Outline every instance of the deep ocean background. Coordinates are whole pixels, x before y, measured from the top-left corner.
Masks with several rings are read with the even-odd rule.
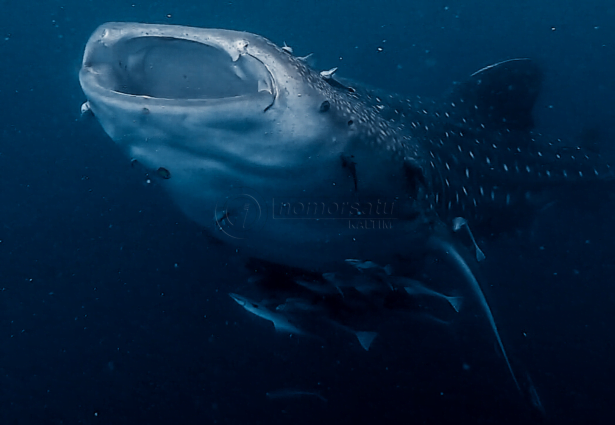
[[[285,41],[300,56],[314,51],[319,69],[338,67],[340,75],[400,93],[439,98],[454,82],[491,63],[514,57],[532,57],[544,68],[545,82],[535,113],[539,130],[574,140],[593,133],[607,154],[614,136],[615,3],[607,1],[538,0],[494,1],[247,1],[2,0],[0,22],[0,424],[178,424],[515,423],[612,423],[614,338],[613,333],[615,250],[612,194],[596,191],[582,203],[568,198],[538,217],[531,230],[481,242],[488,259],[481,267],[481,277],[511,359],[518,369],[530,375],[545,407],[546,417],[534,414],[519,397],[495,348],[489,330],[479,315],[468,314],[449,332],[399,323],[395,338],[377,339],[369,352],[364,352],[351,339],[329,345],[275,334],[271,327],[242,311],[226,294],[249,276],[230,249],[210,242],[198,226],[182,216],[158,185],[146,183],[94,120],[79,120],[79,108],[84,99],[77,79],[83,48],[94,28],[107,21],[135,21],[236,29],[258,33],[281,45]],[[319,391],[328,401],[313,398],[267,399],[266,392],[285,388]]]

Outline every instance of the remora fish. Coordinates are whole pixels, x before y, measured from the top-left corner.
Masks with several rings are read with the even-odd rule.
[[[438,103],[381,94],[336,80],[333,71],[318,73],[302,60],[258,35],[234,31],[129,23],[107,23],[96,29],[87,44],[79,77],[89,109],[112,139],[125,149],[129,156],[153,171],[164,169],[162,182],[185,214],[209,229],[216,236],[236,246],[241,253],[281,264],[323,272],[349,258],[367,258],[377,264],[390,264],[393,258],[410,259],[429,250],[437,252],[458,271],[472,289],[484,311],[518,387],[488,305],[466,259],[459,252],[451,231],[452,218],[462,215],[473,229],[485,224],[498,231],[519,224],[540,208],[541,194],[573,183],[611,181],[610,166],[597,154],[532,133],[531,111],[540,88],[541,74],[531,61],[524,59],[509,60],[481,69],[455,88],[444,102]]]
[[[393,283],[402,287],[410,295],[426,295],[444,299],[451,305],[456,312],[460,311],[463,301],[463,297],[448,296],[429,288],[420,282],[413,279],[392,276],[390,279]]]
[[[229,292],[229,296],[245,309],[256,316],[266,320],[272,322],[277,332],[278,331],[287,332],[293,334],[303,334],[305,333],[289,322],[288,319],[281,314],[271,311],[260,304],[240,295]]]
[[[276,311],[285,311],[315,312],[321,317],[326,317],[327,315],[325,309],[308,302],[304,299],[300,298],[287,298],[285,303],[276,307]],[[357,339],[364,350],[368,351],[374,339],[377,337],[378,333],[371,331],[357,331],[352,328],[332,319],[329,319],[325,322],[354,335]]]

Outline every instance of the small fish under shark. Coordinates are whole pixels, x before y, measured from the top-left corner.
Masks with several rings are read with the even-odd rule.
[[[247,311],[273,324],[276,331],[299,335],[307,335],[307,333],[292,323],[286,315],[282,313],[283,310],[296,309],[304,311],[312,310],[313,307],[305,304],[303,300],[287,300],[285,304],[277,306],[276,311],[271,310],[261,303],[249,299],[237,294],[231,293],[228,295]],[[365,331],[356,331],[348,327],[334,321],[330,321],[329,323],[355,336],[365,351],[368,351],[373,341],[377,335],[377,332]]]
[[[318,73],[287,46],[279,47],[263,37],[245,32],[166,25],[111,22],[96,28],[86,46],[79,78],[87,100],[81,112],[93,114],[110,137],[124,150],[129,158],[152,171],[183,212],[217,238],[236,247],[238,254],[316,273],[340,273],[351,259],[389,265],[396,271],[427,253],[436,254],[458,274],[485,314],[515,384],[519,387],[487,301],[471,269],[484,257],[472,233],[507,231],[527,223],[546,204],[583,185],[614,185],[610,163],[599,153],[533,132],[532,109],[541,87],[542,73],[530,59],[511,59],[481,69],[453,88],[440,102],[385,93],[340,79],[336,68]],[[460,230],[466,230],[474,247],[459,242]],[[386,271],[377,279],[395,290]],[[319,297],[342,297],[337,290]],[[289,327],[278,320],[276,327]],[[415,278],[404,274],[397,278]]]

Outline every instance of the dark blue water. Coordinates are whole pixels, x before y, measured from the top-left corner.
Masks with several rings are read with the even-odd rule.
[[[111,20],[165,23],[246,30],[292,46],[298,56],[315,52],[318,68],[338,67],[341,75],[397,92],[436,97],[449,90],[450,85],[486,65],[512,57],[533,57],[545,71],[545,86],[535,111],[539,130],[572,139],[590,130],[608,153],[615,133],[610,125],[614,118],[615,6],[606,1],[475,1],[264,1],[30,1],[3,2],[0,17],[0,424],[127,424],[478,423],[610,423],[612,401],[615,250],[612,195],[596,189],[581,205],[572,197],[541,214],[531,231],[482,241],[487,258],[480,271],[511,360],[517,369],[530,375],[544,405],[545,417],[533,412],[519,396],[497,351],[488,327],[478,314],[467,314],[452,330],[396,323],[395,338],[380,338],[367,353],[348,341],[332,344],[282,336],[240,310],[226,294],[249,276],[230,249],[210,241],[174,208],[166,194],[135,171],[94,120],[79,121],[79,107],[84,100],[77,77],[84,44],[97,25]],[[285,389],[318,393],[321,397],[295,397]],[[291,395],[270,398],[267,393]]]

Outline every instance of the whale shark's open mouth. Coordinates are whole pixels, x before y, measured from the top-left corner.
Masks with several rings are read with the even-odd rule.
[[[243,56],[234,62],[227,52],[212,46],[187,40],[157,37],[139,37],[117,44],[112,51],[113,55],[111,59],[117,61],[117,66],[111,66],[111,72],[106,76],[110,88],[120,93],[158,98],[179,99],[198,99],[227,98],[253,94],[265,89],[271,90],[271,79],[266,77],[266,69],[262,63],[249,56]],[[100,62],[104,67],[109,63]]]
[[[182,34],[152,34],[147,32],[129,31],[123,28],[117,31],[107,30],[101,32],[98,43],[90,43],[86,52],[82,76],[91,86],[108,93],[172,101],[185,101],[238,100],[269,94],[269,106],[275,99],[275,89],[274,78],[264,63],[256,57],[242,51],[241,43],[222,43],[214,37],[208,37],[206,33],[198,39],[190,39]]]

